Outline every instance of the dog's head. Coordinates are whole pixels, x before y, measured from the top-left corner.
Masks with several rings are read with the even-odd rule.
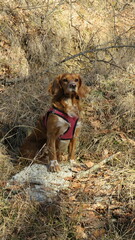
[[[55,96],[59,95],[70,96],[68,97],[73,96],[84,97],[86,93],[86,85],[85,87],[82,83],[82,80],[79,74],[70,74],[66,73],[66,74],[59,75],[51,84],[49,88],[49,92],[53,95]]]

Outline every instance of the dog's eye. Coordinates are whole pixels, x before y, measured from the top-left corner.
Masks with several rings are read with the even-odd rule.
[[[78,82],[79,80],[80,79],[75,79],[75,82]]]
[[[63,79],[63,82],[67,83],[69,81],[66,79],[67,78]]]

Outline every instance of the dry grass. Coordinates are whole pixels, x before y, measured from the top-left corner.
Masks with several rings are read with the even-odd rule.
[[[125,81],[129,83],[125,88],[120,85],[121,81],[124,83],[118,75],[116,79],[111,78],[107,80],[100,81],[100,85],[93,86],[83,105],[83,109],[85,109],[84,118],[84,126],[80,140],[80,145],[78,149],[78,156],[81,161],[84,161],[87,154],[87,160],[92,160],[96,162],[101,160],[106,150],[109,155],[121,150],[121,155],[110,164],[110,168],[114,170],[112,182],[117,178],[120,182],[117,189],[116,200],[122,201],[129,208],[133,211],[134,207],[134,150],[134,130],[133,126],[134,116],[134,108],[130,104],[130,111],[127,115],[126,100],[126,96],[134,91],[133,83],[125,74]],[[59,240],[70,239],[74,240],[78,239],[76,234],[75,227],[82,223],[82,219],[77,214],[75,219],[69,218],[67,211],[69,207],[68,202],[64,205],[60,206],[61,202],[57,202],[51,205],[42,205],[31,202],[24,190],[19,187],[11,190],[6,187],[5,184],[13,173],[18,171],[18,165],[13,167],[8,156],[4,153],[1,158],[2,160],[1,164],[2,168],[3,176],[1,184],[3,188],[1,200],[1,217],[2,221],[1,228],[2,232],[0,236],[5,240],[24,239]],[[5,118],[9,125],[8,126],[10,130],[14,126],[19,126],[17,132],[10,131],[2,137],[10,142],[13,148],[19,143],[22,132],[22,127],[27,129],[29,125],[32,128],[40,113],[49,106],[50,97],[44,94],[47,90],[44,89],[44,85],[48,86],[45,79],[44,84],[40,84],[43,80],[35,81],[34,87],[30,81],[23,86],[21,84],[14,87],[9,87],[2,95],[4,109],[3,114],[3,119]],[[129,226],[125,229],[125,225],[113,223],[109,218],[108,227],[109,229],[107,233],[102,239],[122,240],[133,239],[133,233],[127,234],[131,226]],[[84,194],[80,189],[79,198],[80,204],[79,213],[84,211],[80,209],[85,197],[85,202],[89,201],[89,193]],[[121,102],[125,102],[124,107],[120,103],[120,95],[121,97]],[[18,105],[18,111],[13,107]],[[14,95],[18,91],[21,95]],[[75,212],[76,205],[72,205]],[[126,118],[121,117],[126,114]],[[17,135],[14,139],[13,134]],[[9,122],[9,116],[11,116],[10,120]]]
[[[114,172],[113,176],[118,175],[121,181],[121,186],[116,195],[117,200],[121,196],[131,209],[134,210],[134,159],[135,151],[134,149],[135,141],[134,137],[135,133],[135,86],[134,49],[115,49],[87,54],[71,60],[56,66],[56,64],[66,57],[96,46],[108,46],[116,44],[120,45],[124,44],[129,45],[134,43],[134,4],[132,0],[126,4],[124,0],[118,1],[86,1],[82,0],[72,1],[50,1],[36,0],[24,1],[19,4],[17,0],[0,2],[1,14],[1,28],[0,33],[1,37],[0,48],[1,52],[0,71],[0,78],[3,84],[1,89],[2,93],[0,99],[2,103],[1,108],[1,117],[0,121],[1,129],[2,144],[6,144],[9,156],[2,145],[0,149],[0,170],[1,180],[0,184],[3,189],[1,193],[0,207],[1,213],[1,231],[0,236],[2,240],[20,240],[24,239],[35,240],[76,240],[77,236],[75,232],[74,225],[81,224],[79,217],[76,221],[70,219],[67,213],[67,209],[57,203],[51,206],[47,205],[42,206],[31,202],[22,188],[12,190],[7,188],[6,184],[11,175],[18,171],[18,164],[15,165],[15,158],[10,159],[13,154],[17,155],[17,150],[23,139],[34,125],[40,114],[44,113],[50,104],[50,98],[47,92],[49,82],[58,74],[62,72],[78,72],[82,74],[86,83],[90,86],[90,93],[85,101],[83,106],[84,116],[84,122],[78,150],[78,156],[79,160],[84,161],[87,159],[98,162],[103,158],[105,153],[110,155],[118,151],[122,151],[120,157],[110,164],[110,168],[113,168]],[[130,227],[123,232],[122,225],[118,227],[110,221],[107,235],[102,238],[106,240],[110,239],[114,240],[133,239],[134,235],[127,235]],[[13,86],[7,86],[13,83]],[[83,200],[83,194],[81,196]]]
[[[11,157],[8,155],[7,154],[5,150],[5,147],[4,146],[0,144],[0,170],[1,182],[5,182],[11,175],[13,172],[13,166],[11,162]]]
[[[80,72],[80,70],[85,75],[89,74],[90,68],[95,73],[107,75],[113,70],[115,65],[134,73],[134,53],[132,49],[115,49],[108,51],[89,54],[56,66],[63,58],[96,46],[105,46],[113,44],[120,45],[124,44],[129,45],[134,43],[134,3],[127,4],[123,1],[118,1],[114,6],[112,2],[97,1],[91,2],[78,0],[72,3],[72,1],[52,1],[46,2],[42,0],[38,1],[32,1],[20,3],[14,0],[10,2],[8,1],[0,3],[0,6],[2,10],[1,17],[1,29],[0,33],[2,38],[1,45],[1,61],[0,63],[2,67],[1,76],[2,79],[9,78],[14,81],[16,79],[22,80],[30,76],[40,75],[47,71],[50,76],[64,71],[71,72],[75,71]]]
[[[90,151],[91,153],[96,154],[101,157],[106,148],[110,154],[118,151],[122,151],[124,158],[122,158],[124,162],[129,163],[129,165],[134,165],[134,149],[135,143],[134,139],[135,129],[135,110],[134,105],[135,101],[134,96],[135,87],[134,82],[134,78],[130,78],[127,74],[122,75],[124,76],[119,75],[115,76],[111,76],[107,79],[101,79],[100,81],[96,86],[91,88],[90,94],[86,100],[85,105],[86,110],[85,111],[86,118],[85,123],[85,127],[83,128],[81,140],[82,140],[82,148],[86,148],[88,152]],[[81,148],[82,153],[85,152]]]

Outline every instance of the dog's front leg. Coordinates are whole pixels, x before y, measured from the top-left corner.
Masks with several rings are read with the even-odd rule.
[[[52,172],[56,172],[60,171],[60,167],[57,160],[56,147],[56,143],[55,139],[51,136],[49,137],[48,135],[47,141],[47,145],[49,157],[50,162],[49,165],[49,170]]]
[[[75,159],[76,147],[76,138],[74,138],[70,141],[69,146],[69,159],[71,163],[72,164],[76,163]]]
[[[80,122],[76,128],[74,136],[72,140],[70,140],[69,147],[69,152],[68,150],[69,154],[69,159],[71,163],[72,164],[76,164],[75,156],[76,152],[77,139],[80,133]]]
[[[53,172],[58,172],[60,169],[60,167],[57,160],[56,143],[56,142],[58,138],[57,120],[58,117],[57,116],[53,114],[49,114],[49,116],[47,122],[47,147],[49,158],[49,170]]]

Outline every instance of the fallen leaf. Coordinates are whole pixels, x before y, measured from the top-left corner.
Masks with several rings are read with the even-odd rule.
[[[91,106],[87,106],[87,109],[86,107],[87,112],[93,112],[93,107]]]
[[[7,185],[7,181],[0,181],[0,185],[1,187],[5,187]]]
[[[71,201],[75,201],[76,199],[76,197],[74,196],[70,196],[69,199]]]
[[[103,228],[99,229],[96,229],[96,230],[92,232],[92,236],[93,234],[95,238],[98,238],[104,235],[105,233],[105,229]]]
[[[93,162],[89,161],[84,163],[86,164],[85,165],[89,168],[90,168],[95,164]]]
[[[21,185],[9,185],[5,186],[5,189],[8,190],[12,191],[19,190],[23,188],[23,185],[19,184]]]
[[[71,177],[67,177],[63,179],[66,181],[72,181],[74,179],[71,175]]]
[[[75,166],[71,168],[72,171],[77,173],[78,172],[82,170],[80,166],[75,167]]]
[[[79,182],[73,182],[70,187],[71,188],[77,188],[77,189],[81,187],[81,183]]]
[[[90,203],[82,203],[81,206],[82,209],[85,210],[91,210],[93,213],[93,208],[92,208]],[[94,214],[95,214],[95,213],[94,212]]]
[[[0,88],[0,93],[4,92],[5,90],[5,88]]]
[[[109,153],[108,149],[104,149],[102,153],[102,158],[105,159],[103,158],[108,158],[109,157]]]
[[[76,226],[76,238],[79,239],[86,239],[87,238],[87,234],[84,232],[84,228],[80,226]]]
[[[83,158],[89,160],[90,158],[90,154],[86,153],[84,155],[83,153]]]
[[[82,178],[78,180],[81,182],[85,182],[89,181],[89,178],[85,177],[87,178]]]
[[[119,133],[119,134],[123,142],[128,142],[134,146],[135,146],[135,141],[134,140],[129,138],[122,132]]]
[[[101,128],[101,122],[98,120],[91,119],[93,118],[91,117],[90,116],[89,120],[91,124],[92,127],[96,130]]]

